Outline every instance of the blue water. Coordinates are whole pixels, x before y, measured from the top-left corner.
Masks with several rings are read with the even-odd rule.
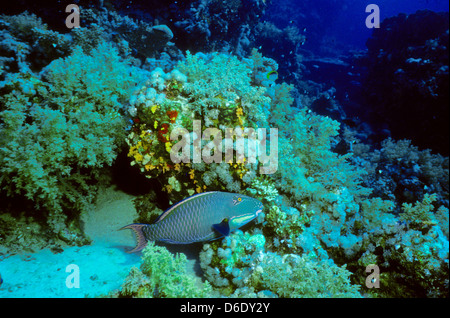
[[[370,14],[366,12],[366,6],[372,3],[378,5],[380,12],[380,20],[390,17],[395,16],[401,13],[408,14],[414,13],[418,10],[422,10],[426,9],[438,12],[449,12],[449,5],[448,1],[419,0],[415,1],[402,0],[396,1],[383,0],[374,2],[370,1],[353,0],[341,2],[340,8],[336,13],[335,22],[330,30],[331,34],[335,35],[337,40],[359,48],[365,48],[365,42],[370,37],[372,30],[365,27],[365,23],[366,17]]]

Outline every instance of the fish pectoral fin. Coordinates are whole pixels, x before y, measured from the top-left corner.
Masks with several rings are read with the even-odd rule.
[[[228,236],[230,233],[230,229],[228,221],[228,219],[224,219],[221,223],[215,224],[212,225],[213,229],[219,233],[220,234],[224,236]]]

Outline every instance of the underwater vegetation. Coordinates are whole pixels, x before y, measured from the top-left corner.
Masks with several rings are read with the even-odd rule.
[[[186,273],[186,265],[187,260],[185,255],[181,253],[175,256],[164,247],[157,246],[151,241],[144,249],[142,253],[142,263],[140,268],[133,267],[123,284],[121,289],[116,297],[140,297],[144,298],[165,297],[209,297],[213,296],[213,290],[208,281],[202,283],[193,276]]]
[[[100,177],[102,167],[111,165],[125,136],[124,129],[126,124],[120,113],[121,104],[129,89],[135,85],[137,78],[133,76],[133,71],[125,62],[121,62],[116,50],[104,42],[88,56],[78,46],[69,57],[54,60],[38,77],[29,72],[14,73],[4,84],[3,89],[1,118],[2,122],[1,139],[1,181],[3,193],[9,196],[20,195],[32,201],[44,215],[50,231],[63,238],[68,235],[76,235],[69,232],[64,224],[68,213],[63,211],[80,211],[87,202],[91,202],[95,191],[93,187]]]
[[[295,87],[278,79],[280,64],[254,48],[239,46],[239,55],[216,49],[225,40],[219,37],[205,45],[210,51],[181,51],[171,40],[173,35],[169,27],[127,18],[113,11],[88,8],[85,26],[70,31],[70,36],[51,30],[36,14],[0,15],[0,232],[1,258],[22,250],[49,247],[57,250],[69,245],[89,243],[78,221],[86,206],[94,201],[99,185],[112,182],[111,174],[119,155],[126,156],[135,173],[155,182],[171,205],[192,195],[212,191],[232,192],[252,197],[263,203],[263,210],[253,222],[223,238],[204,244],[199,255],[202,279],[186,271],[186,256],[182,253],[174,255],[166,247],[150,242],[142,251],[141,265],[132,269],[120,290],[110,295],[118,297],[449,297],[448,158],[417,147],[408,140],[385,139],[377,150],[359,140],[356,131],[334,119],[317,113],[295,101]],[[263,144],[267,152],[277,141],[278,153],[275,172],[261,174],[262,159],[249,160],[250,151],[239,144],[239,138],[251,138],[250,128],[269,130]],[[140,223],[150,223],[167,207],[160,204],[154,190],[135,198]],[[178,25],[186,36],[207,33],[209,27],[195,22],[202,13],[201,9]],[[366,266],[376,264],[380,270],[380,288],[366,288]],[[241,1],[209,1],[203,14],[208,15],[226,5],[228,10],[239,10]],[[226,154],[224,144],[214,142],[224,137],[227,127],[241,132],[227,139],[233,151],[228,161],[211,154]],[[345,152],[335,150],[341,140],[351,145]],[[254,7],[262,11],[267,1],[251,1]],[[180,162],[173,163],[173,152],[185,154]],[[152,45],[142,45],[136,35],[144,35]],[[195,161],[196,143],[204,160]],[[191,141],[183,148],[178,145],[180,138]],[[241,14],[246,22],[255,20],[255,16]],[[286,46],[292,45],[294,30],[293,35],[284,39]],[[200,122],[200,134],[196,134],[196,125]],[[198,39],[204,43],[211,34]],[[177,135],[181,128],[188,132]]]

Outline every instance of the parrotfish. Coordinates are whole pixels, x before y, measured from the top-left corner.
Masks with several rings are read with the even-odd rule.
[[[140,251],[145,247],[148,241],[159,241],[174,244],[188,244],[196,242],[202,242],[217,239],[224,236],[228,236],[232,231],[239,228],[253,220],[262,212],[263,206],[260,201],[251,197],[239,194],[214,191],[197,194],[187,198],[177,203],[161,214],[153,224],[147,224],[137,223],[126,225],[120,229],[132,229],[136,236],[137,246],[128,253]]]

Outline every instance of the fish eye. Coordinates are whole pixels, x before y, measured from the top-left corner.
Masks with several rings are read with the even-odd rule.
[[[232,203],[233,201],[233,205],[236,205],[240,203],[241,201],[242,203],[242,198],[237,196],[235,198],[234,196]]]

